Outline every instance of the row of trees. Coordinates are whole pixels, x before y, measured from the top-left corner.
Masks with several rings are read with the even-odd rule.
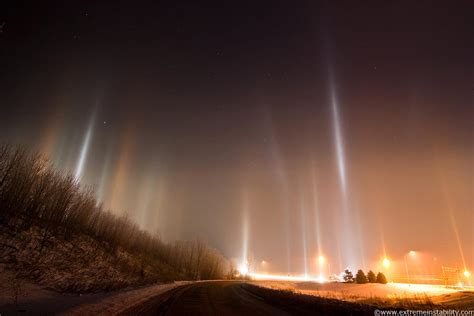
[[[173,278],[190,279],[215,279],[225,277],[229,263],[224,257],[201,241],[180,242],[173,245],[163,243],[159,238],[141,229],[126,217],[118,217],[107,211],[96,201],[93,191],[89,188],[82,188],[72,175],[65,175],[53,169],[44,157],[38,154],[33,154],[23,148],[13,148],[9,146],[0,146],[0,225],[5,225],[19,230],[28,228],[35,224],[41,226],[44,230],[43,239],[41,243],[41,252],[50,235],[61,236],[66,239],[70,239],[76,234],[86,234],[102,243],[112,251],[116,251],[120,248],[134,254],[143,261],[143,264],[163,263],[172,268]]]
[[[367,275],[365,274],[363,270],[359,269],[357,272],[355,278],[353,275],[351,271],[347,269],[346,268],[343,278],[345,282],[350,283],[364,284],[367,283],[377,283],[386,284],[387,280],[384,274],[380,272],[377,273],[377,275],[371,270],[368,271]]]

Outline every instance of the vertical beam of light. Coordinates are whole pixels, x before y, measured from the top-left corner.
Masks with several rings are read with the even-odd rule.
[[[242,210],[241,208],[242,216],[242,261],[241,265],[247,266],[248,264],[248,254],[249,232],[249,217],[248,202],[246,193],[244,192],[242,200]]]
[[[154,218],[159,216],[156,213],[157,202],[160,202],[162,193],[158,176],[159,165],[157,157],[155,156],[148,162],[148,166],[143,166],[143,173],[142,173],[137,196],[138,199],[136,203],[138,212],[137,217],[137,221],[141,228],[145,229],[150,226],[156,226],[154,225],[150,225],[150,213],[153,213]],[[151,221],[156,223],[156,218]]]
[[[77,182],[80,178],[81,178],[84,166],[87,158],[87,154],[90,146],[91,137],[92,137],[95,115],[93,114],[89,122],[89,124],[84,138],[79,157],[75,170],[75,178]]]
[[[301,196],[300,209],[301,214],[301,218],[302,246],[303,250],[304,270],[304,276],[308,278],[308,266],[307,251],[306,230],[306,218],[305,211],[304,198],[305,197]]]
[[[340,260],[339,265],[343,259],[345,265],[351,269],[355,269],[361,262],[361,258],[357,258],[357,242],[359,243],[358,248],[362,249],[362,240],[360,234],[360,227],[354,228],[354,221],[359,227],[358,218],[353,219],[354,215],[349,209],[348,184],[346,166],[346,157],[344,144],[340,111],[339,101],[337,97],[335,74],[331,57],[331,44],[329,34],[326,34],[325,41],[328,70],[329,99],[331,108],[333,133],[339,182],[342,197],[341,213],[340,211],[341,219],[342,229],[338,243],[339,254]],[[355,235],[358,235],[357,240]]]
[[[347,181],[344,145],[342,137],[341,119],[340,118],[339,105],[336,92],[336,86],[332,69],[329,67],[329,89],[333,128],[335,150],[336,152],[336,160],[339,178],[340,189],[342,194],[341,219],[341,223],[343,228],[341,232],[342,244],[342,251],[344,263],[348,268],[355,269],[358,263],[356,259],[355,251],[354,238],[353,222],[349,212],[347,192]]]
[[[146,225],[147,215],[149,211],[151,203],[151,198],[155,188],[155,179],[152,172],[147,174],[141,182],[140,187],[139,193],[138,208],[138,222],[143,229]]]
[[[105,204],[107,188],[109,178],[110,164],[110,158],[111,154],[110,151],[110,147],[107,151],[103,167],[102,168],[101,176],[99,181],[99,185],[97,195],[97,203],[100,204],[100,203]]]
[[[387,258],[387,253],[386,249],[385,238],[383,233],[383,229],[382,229],[380,224],[379,223],[380,239],[381,237],[382,251],[385,259],[386,256]]]
[[[287,273],[291,273],[291,259],[290,236],[291,228],[289,212],[288,187],[288,183],[286,173],[282,159],[280,154],[279,147],[278,143],[276,139],[270,114],[267,109],[265,109],[264,118],[264,124],[267,131],[268,136],[269,140],[269,147],[273,165],[280,187],[282,191],[283,204],[284,226],[285,235],[286,257]]]
[[[124,203],[123,195],[126,183],[127,177],[127,171],[129,164],[129,160],[130,152],[132,148],[132,143],[133,133],[129,127],[125,132],[122,142],[116,167],[113,175],[112,182],[112,188],[110,201],[110,205],[113,211],[120,215],[124,213],[123,207]]]
[[[360,213],[358,208],[355,208],[354,212],[355,214],[357,233],[357,239],[359,247],[358,246],[359,252],[359,258],[361,259],[362,267],[363,270],[366,270],[366,264],[364,252],[364,246],[362,236],[362,223],[360,217]]]
[[[161,177],[155,179],[153,190],[151,194],[152,200],[148,209],[146,215],[144,226],[145,229],[151,232],[155,232],[157,234],[161,234],[161,231],[164,231],[166,224],[163,210],[163,206],[165,195],[165,187],[163,178],[162,174]]]
[[[314,163],[313,165],[312,172],[312,179],[311,183],[312,183],[313,208],[315,223],[315,232],[317,247],[317,254],[320,255],[322,254],[321,233],[321,226],[319,208],[317,183],[316,179],[317,179]]]
[[[51,118],[48,123],[45,129],[44,135],[40,142],[40,152],[45,155],[50,159],[55,159],[54,154],[58,143],[60,132],[62,125],[62,113],[55,114],[53,113]]]
[[[331,77],[330,86],[330,92],[332,115],[333,121],[334,137],[334,141],[336,149],[336,153],[338,170],[339,178],[343,195],[347,194],[346,193],[346,177],[345,156],[341,132],[339,109],[338,102],[335,90],[335,85]]]
[[[457,226],[455,217],[453,209],[450,195],[446,186],[446,180],[445,175],[442,169],[439,165],[439,161],[440,160],[436,159],[436,170],[440,179],[441,189],[442,190],[444,206],[446,207],[453,233],[456,240],[457,246],[462,262],[464,271],[467,267],[464,252],[462,247],[462,243],[459,235],[459,231]],[[438,156],[436,151],[435,155]]]
[[[77,133],[71,131],[67,129],[61,129],[59,136],[58,142],[55,149],[55,157],[54,162],[59,168],[64,169],[69,171],[67,172],[73,172],[74,168],[73,164],[75,165],[77,158],[75,154],[77,154],[77,150],[76,146],[71,145],[75,145],[78,139]],[[76,153],[73,153],[73,148],[76,148]],[[66,122],[64,125],[67,126]]]
[[[383,183],[376,183],[373,190],[373,195],[378,198],[374,201],[373,207],[374,213],[373,211],[375,222],[375,227],[379,238],[380,244],[379,244],[382,250],[383,258],[387,258],[387,250],[384,232],[383,226],[384,227],[381,215],[383,215],[384,206],[388,203],[386,198],[387,193],[383,189]]]
[[[346,266],[344,266],[344,262],[342,257],[341,242],[341,238],[337,238],[337,244],[336,242],[337,251],[338,269],[341,273]],[[334,226],[337,227],[337,225]]]
[[[455,237],[457,245],[458,250],[462,261],[464,271],[465,269],[466,271],[466,263],[463,249],[462,248],[462,244],[461,240],[459,236],[459,232],[457,226],[452,207],[448,206],[448,211],[450,219],[451,226],[453,230]]]

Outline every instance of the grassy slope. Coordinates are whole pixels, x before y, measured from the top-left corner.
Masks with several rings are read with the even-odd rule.
[[[158,280],[166,280],[173,276],[172,270],[169,266],[155,262],[151,264],[145,264],[136,256],[122,249],[112,249],[105,244],[97,241],[86,235],[76,234],[68,240],[55,236],[49,236],[41,250],[44,230],[37,226],[33,226],[21,231],[16,231],[11,228],[0,226],[0,262],[6,270],[13,271],[19,280],[27,279],[51,289],[62,292],[82,292],[101,291],[154,282]]]

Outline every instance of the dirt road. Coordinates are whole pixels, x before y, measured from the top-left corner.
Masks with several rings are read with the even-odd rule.
[[[373,314],[373,311],[366,309],[360,310],[359,305],[354,312],[353,306],[338,302],[317,302],[313,301],[309,304],[294,301],[289,298],[272,296],[272,291],[267,289],[261,289],[243,282],[229,281],[217,281],[213,282],[203,282],[182,286],[150,299],[143,303],[131,307],[120,315],[243,315],[247,316],[256,315],[345,315],[349,313],[353,315],[362,315]]]

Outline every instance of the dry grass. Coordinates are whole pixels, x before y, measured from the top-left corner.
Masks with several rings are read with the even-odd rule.
[[[397,295],[392,297],[386,298],[377,297],[363,298],[354,299],[360,303],[378,307],[378,308],[393,309],[420,310],[425,310],[442,309],[441,306],[434,304],[432,300],[428,295],[424,294],[418,295],[412,295],[408,296],[402,295]]]
[[[274,290],[301,295],[312,296],[321,299],[338,300],[372,306],[379,309],[407,309],[412,310],[455,309],[462,310],[474,308],[474,292],[470,291],[459,291],[427,293],[423,292],[408,292],[403,289],[396,287],[391,287],[390,284],[385,285],[379,284],[365,285],[338,283],[325,283],[321,284],[310,282],[261,281],[253,281],[252,284]]]
[[[437,304],[433,302],[432,298],[425,294],[406,296],[402,295],[384,298],[375,296],[367,297],[362,297],[350,294],[345,292],[320,294],[316,293],[310,295],[294,288],[270,287],[264,287],[252,284],[247,284],[246,289],[256,295],[272,304],[283,307],[288,306],[301,309],[298,314],[305,315],[305,314],[332,315],[373,315],[374,309],[395,310],[426,310],[459,309],[466,309],[465,305],[462,306]]]
[[[337,299],[302,294],[292,289],[272,289],[251,284],[246,284],[245,289],[269,303],[278,306],[283,309],[288,308],[298,311],[298,315],[373,315],[375,307],[368,304],[364,304],[359,302],[353,302]]]

